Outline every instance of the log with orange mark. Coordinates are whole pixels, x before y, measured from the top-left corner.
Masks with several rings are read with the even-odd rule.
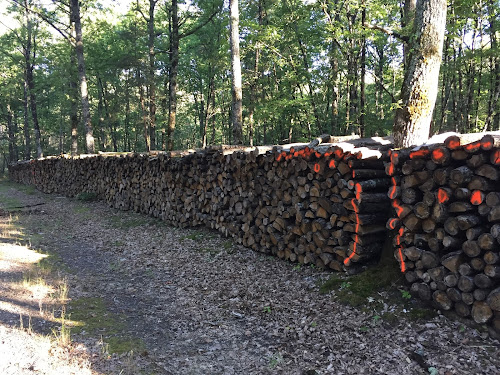
[[[477,206],[483,203],[485,198],[485,194],[482,191],[478,190],[474,190],[471,194],[470,203]]]
[[[410,159],[424,158],[428,156],[430,153],[429,149],[425,148],[421,148],[421,149],[414,151],[410,152],[410,156],[409,154]]]
[[[443,204],[449,201],[451,196],[451,191],[448,189],[443,188],[439,188],[437,194],[437,198],[439,203]]]

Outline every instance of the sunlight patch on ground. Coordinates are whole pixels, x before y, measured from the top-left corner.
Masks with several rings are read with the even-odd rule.
[[[2,360],[0,360],[0,374],[26,374],[33,373],[47,375],[51,374],[64,375],[74,374],[83,375],[97,375],[98,373],[90,369],[90,364],[88,360],[77,360],[75,354],[81,353],[83,358],[87,356],[87,349],[82,345],[76,345],[71,348],[72,355],[66,350],[55,345],[53,340],[49,337],[26,332],[22,330],[10,328],[0,325],[0,353],[2,353]]]
[[[11,272],[20,271],[26,268],[26,266],[34,264],[47,257],[48,255],[39,253],[25,246],[13,244],[4,243],[0,243],[0,271],[5,272]]]

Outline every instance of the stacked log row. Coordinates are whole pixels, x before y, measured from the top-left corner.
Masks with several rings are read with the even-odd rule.
[[[389,216],[389,199],[385,193],[391,181],[383,169],[388,154],[379,150],[380,143],[359,139],[346,143],[325,143],[329,136],[306,144],[253,148],[222,147],[181,153],[160,153],[153,156],[140,154],[91,156],[78,158],[64,157],[49,158],[11,166],[10,175],[13,180],[35,184],[38,189],[48,193],[57,193],[74,196],[82,192],[93,192],[117,209],[132,210],[160,218],[170,224],[181,227],[208,226],[234,238],[238,242],[257,251],[276,255],[280,258],[330,269],[355,271],[361,265],[379,258],[386,233],[384,224]]]
[[[447,138],[443,143],[424,146],[410,150],[391,150],[390,161],[386,166],[386,172],[392,177],[388,195],[391,199],[395,214],[387,223],[388,228],[395,231],[394,242],[395,255],[407,280],[412,284],[411,290],[422,299],[431,301],[442,310],[454,310],[463,317],[471,317],[478,323],[489,323],[492,330],[500,331],[500,139],[488,134],[471,142],[464,142],[464,137],[456,135]]]

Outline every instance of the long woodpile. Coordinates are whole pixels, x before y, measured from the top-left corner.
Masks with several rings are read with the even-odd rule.
[[[500,333],[500,135],[490,134],[480,137],[473,135],[457,135],[413,149],[393,150],[388,139],[337,139],[324,135],[307,144],[249,148],[229,146],[170,153],[82,156],[75,158],[61,156],[10,165],[10,179],[27,184],[33,184],[42,191],[74,196],[82,192],[95,193],[115,208],[140,212],[160,218],[170,224],[182,227],[203,225],[220,231],[247,247],[292,261],[340,271],[357,272],[361,266],[379,259],[389,229],[395,232],[393,240],[395,255],[414,295],[430,301],[443,310],[454,310],[460,315],[489,325],[491,332]]]
[[[398,260],[412,291],[424,300],[431,300],[441,310],[453,310],[462,317],[471,317],[478,323],[489,323],[491,329],[500,332],[500,151],[500,137],[488,135],[481,137],[470,135],[452,135],[440,143],[426,145],[415,149],[392,151],[386,169],[392,180],[388,194],[395,210],[395,217],[388,220],[387,227],[396,233],[394,238],[395,256]]]
[[[160,218],[170,224],[182,227],[204,225],[231,236],[244,245],[258,251],[276,255],[280,258],[330,269],[356,271],[361,265],[378,259],[386,236],[385,222],[389,216],[390,204],[386,192],[391,180],[385,173],[384,166],[391,143],[381,138],[357,139],[336,143],[330,142],[341,140],[328,136],[323,136],[307,144],[254,148],[213,148],[191,152],[148,155],[106,155],[75,158],[59,157],[16,164],[10,168],[11,179],[25,183],[33,183],[40,191],[74,196],[81,192],[94,192],[115,208],[140,212]]]

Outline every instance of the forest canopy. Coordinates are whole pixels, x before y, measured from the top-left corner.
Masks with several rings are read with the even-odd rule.
[[[4,161],[28,159],[43,155],[105,151],[137,151],[193,148],[213,144],[233,144],[231,61],[229,0],[137,0],[131,1],[7,0],[6,16],[1,19],[0,52],[0,148]],[[355,133],[364,136],[387,135],[392,132],[395,111],[399,105],[405,69],[405,54],[412,37],[412,17],[404,9],[413,1],[353,0],[239,0],[239,47],[242,81],[242,143],[256,145],[305,141],[321,134],[344,135]],[[500,61],[498,51],[499,1],[449,0],[437,98],[432,118],[431,134],[447,131],[468,132],[499,129]],[[89,133],[95,143],[89,143]]]

